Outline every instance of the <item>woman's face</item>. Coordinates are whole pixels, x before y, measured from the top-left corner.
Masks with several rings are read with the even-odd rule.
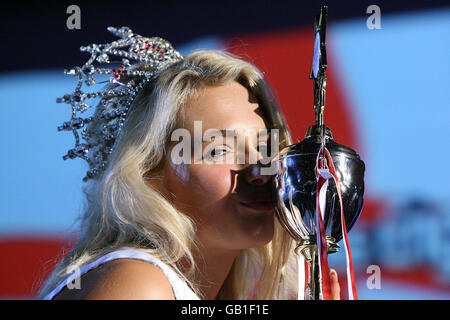
[[[258,104],[245,87],[236,82],[223,85],[205,87],[197,98],[188,101],[185,111],[184,132],[189,134],[192,140],[188,145],[190,149],[190,163],[180,163],[174,160],[174,155],[179,155],[179,141],[171,141],[164,159],[157,187],[169,198],[176,208],[196,221],[198,238],[205,247],[220,249],[240,249],[261,246],[273,238],[275,199],[272,186],[272,176],[262,174],[260,164],[253,160],[261,160],[260,148],[269,143],[269,135],[254,135],[267,127]],[[204,136],[204,132],[213,132],[209,129],[214,129],[222,134],[222,138]]]

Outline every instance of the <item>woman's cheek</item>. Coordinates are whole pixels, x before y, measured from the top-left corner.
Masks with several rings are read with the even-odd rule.
[[[222,200],[231,193],[232,183],[231,171],[227,165],[202,164],[198,165],[191,165],[190,175],[193,181],[193,187],[202,194],[206,202],[212,202]]]
[[[200,164],[187,165],[185,164],[175,165],[171,164],[166,170],[164,174],[165,178],[165,187],[169,194],[173,197],[173,201],[181,208],[190,208],[195,207],[199,209],[214,205],[222,206],[218,202],[227,202],[227,197],[231,192],[232,186],[231,169],[228,165]]]

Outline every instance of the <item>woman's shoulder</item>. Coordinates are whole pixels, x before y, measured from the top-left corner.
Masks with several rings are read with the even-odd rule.
[[[79,285],[71,289],[65,287],[54,299],[91,299],[100,300],[104,299],[113,300],[127,300],[131,299],[142,300],[171,300],[175,299],[171,284],[161,268],[148,262],[130,258],[124,258],[106,262],[84,274],[80,278]]]

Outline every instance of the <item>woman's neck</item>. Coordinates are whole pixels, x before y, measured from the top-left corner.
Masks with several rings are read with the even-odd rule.
[[[194,259],[196,263],[193,282],[199,289],[202,294],[204,299],[209,300],[215,300],[229,273],[239,251],[240,250],[233,250],[210,248],[206,248],[202,247],[200,252],[194,253]]]

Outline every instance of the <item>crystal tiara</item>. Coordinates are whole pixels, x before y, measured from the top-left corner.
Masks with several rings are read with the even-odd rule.
[[[58,127],[58,131],[72,131],[75,137],[75,147],[71,149],[63,156],[63,160],[81,158],[88,162],[90,168],[83,179],[84,183],[89,179],[97,176],[105,169],[108,157],[113,149],[114,143],[126,118],[130,106],[142,87],[148,82],[154,78],[156,74],[170,64],[183,59],[182,55],[174,49],[168,41],[158,37],[149,38],[133,33],[131,29],[127,27],[116,28],[110,26],[106,29],[121,39],[105,44],[93,44],[79,48],[83,52],[87,52],[92,55],[83,66],[64,71],[65,74],[73,75],[78,81],[74,91],[56,100],[57,103],[66,103],[71,105],[72,111],[71,119]],[[92,116],[83,118],[79,116],[92,107],[85,102],[95,98],[100,100]],[[92,86],[96,84],[108,83],[102,90],[94,92],[88,92],[82,88],[83,83],[87,86]],[[110,75],[109,80],[99,82],[94,75]],[[119,57],[119,61],[109,61],[112,56]],[[79,130],[81,130],[81,138],[85,140],[81,142]],[[114,70],[114,65],[120,65]]]

